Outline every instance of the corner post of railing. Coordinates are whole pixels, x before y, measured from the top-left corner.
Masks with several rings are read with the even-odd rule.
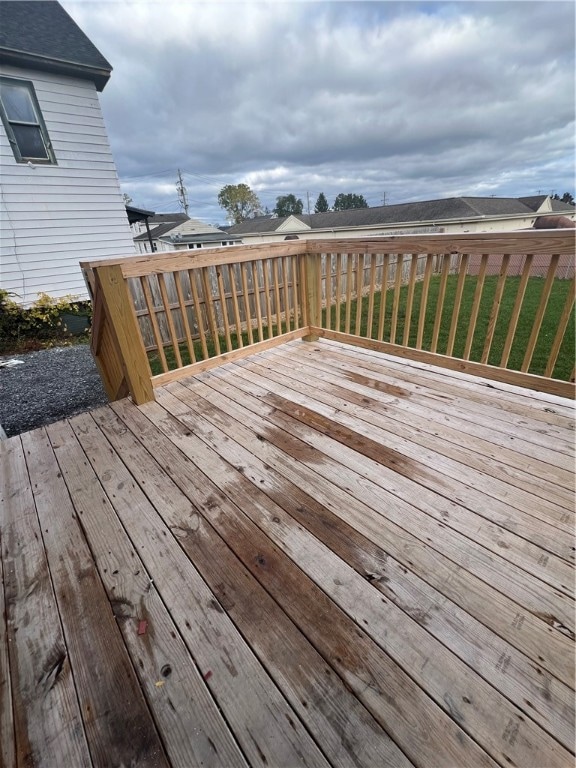
[[[321,254],[313,252],[307,251],[305,255],[305,270],[304,303],[308,327],[321,327],[321,310],[322,306],[321,283]],[[303,341],[313,342],[317,341],[319,337],[314,333],[309,333],[303,337]]]
[[[128,284],[123,274],[121,265],[116,264],[110,265],[103,264],[94,266],[96,294],[101,293],[105,317],[110,326],[128,390],[135,404],[139,405],[154,400],[154,396],[150,369]],[[107,361],[104,356],[98,364],[106,370]]]

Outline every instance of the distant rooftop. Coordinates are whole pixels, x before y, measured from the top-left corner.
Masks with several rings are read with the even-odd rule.
[[[436,223],[441,221],[475,219],[486,216],[529,215],[535,213],[549,196],[544,195],[525,198],[457,197],[341,211],[332,211],[324,213],[295,215],[291,217],[273,218],[262,216],[249,219],[228,228],[228,233],[237,235],[273,233],[283,229],[283,225],[290,219],[302,222],[302,231],[313,230],[415,223],[421,222]],[[574,207],[559,201],[550,201],[561,204],[562,208],[551,207],[553,211],[569,211],[574,213]],[[299,231],[295,226],[289,231]]]

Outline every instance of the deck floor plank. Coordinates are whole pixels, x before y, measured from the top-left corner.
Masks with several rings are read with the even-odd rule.
[[[537,468],[542,463],[549,467],[557,467],[555,452],[541,451],[529,441],[510,440],[508,433],[478,423],[477,419],[466,418],[466,413],[474,403],[469,400],[470,391],[463,386],[464,382],[438,376],[434,379],[424,379],[415,372],[399,369],[386,357],[378,362],[374,359],[342,354],[339,349],[326,349],[320,357],[306,345],[299,345],[290,353],[296,360],[307,360],[324,370],[331,371],[340,379],[347,381],[356,376],[376,392],[387,394],[398,401],[397,406],[403,406],[407,398],[411,405],[418,407],[421,414],[434,423],[454,425],[457,438],[459,432],[477,436],[503,449],[497,456],[501,459],[508,457],[507,445],[512,456],[530,456]],[[506,402],[502,397],[503,393],[497,388],[494,393],[484,387],[482,402],[485,416],[489,411],[492,422],[504,430],[509,422],[528,427],[532,430],[555,427],[554,435],[564,444],[562,449],[569,457],[573,452],[569,437],[574,434],[574,409],[570,406],[561,408],[554,403],[549,407],[544,403],[543,410],[519,408],[519,412],[503,410],[502,406],[515,406],[517,401]],[[562,456],[567,468],[559,476],[574,483],[573,475],[568,459]],[[463,414],[461,404],[464,399],[468,407]],[[509,421],[501,422],[503,413],[509,417]],[[437,389],[429,386],[433,381]],[[491,394],[492,398],[487,398],[486,391]]]
[[[326,766],[327,762],[267,673],[184,552],[179,543],[131,475],[120,457],[108,447],[109,443],[90,416],[84,415],[71,420],[76,435],[91,464],[161,596],[177,624],[188,647],[193,650],[199,668],[249,761],[254,765],[266,766],[278,761],[281,765]],[[187,527],[193,531],[194,521]]]
[[[359,698],[379,720],[394,732],[401,748],[413,759],[418,755],[425,761],[435,760],[442,764],[455,764],[493,765],[487,754],[465,735],[458,724],[435,705],[401,668],[332,601],[310,580],[303,585],[300,571],[292,566],[282,568],[282,563],[274,554],[265,535],[257,532],[258,527],[281,549],[294,560],[301,533],[280,507],[275,505],[244,478],[244,472],[232,467],[207,446],[202,447],[196,435],[191,433],[189,424],[178,426],[172,416],[155,404],[147,404],[141,408],[185,452],[189,459],[202,468],[247,515],[256,527],[250,525],[249,534],[259,544],[246,564],[257,568],[260,578],[267,578],[266,585],[288,613],[306,629],[311,640],[336,667]],[[289,544],[279,535],[280,531],[297,539]],[[434,721],[442,723],[441,730],[435,733],[429,724]],[[172,408],[179,409],[177,398],[172,398]],[[190,410],[185,407],[180,416],[185,419]],[[404,732],[399,726],[403,722],[409,725]],[[221,517],[217,512],[215,522],[219,522]]]
[[[465,455],[459,462],[438,451],[422,445],[426,440],[418,435],[418,442],[411,441],[408,428],[403,435],[399,425],[374,411],[370,411],[321,388],[309,388],[305,381],[292,379],[288,382],[283,372],[272,370],[270,365],[264,366],[250,360],[243,365],[260,376],[281,384],[296,403],[307,407],[338,427],[348,428],[359,435],[359,439],[367,443],[371,440],[375,446],[381,446],[379,452],[384,462],[387,454],[399,459],[395,471],[401,471],[402,464],[409,476],[438,493],[479,509],[496,508],[504,512],[511,506],[524,515],[528,509],[533,511],[532,517],[539,519],[543,534],[548,533],[548,549],[567,559],[574,554],[571,548],[558,546],[556,528],[570,534],[573,526],[573,516],[557,504],[546,499],[538,498],[536,507],[534,496],[522,489],[502,481],[490,474],[487,466],[484,472],[473,468]]]
[[[522,450],[551,464],[561,461],[565,469],[570,470],[572,466],[570,460],[575,454],[575,447],[565,441],[566,430],[574,431],[573,419],[574,411],[572,405],[558,405],[558,399],[548,400],[553,396],[543,396],[541,402],[535,397],[543,393],[534,393],[534,398],[529,398],[525,395],[514,395],[514,399],[507,400],[503,384],[496,386],[495,382],[480,382],[452,376],[455,372],[444,369],[440,375],[429,369],[422,363],[404,365],[388,356],[379,357],[368,350],[353,349],[349,355],[340,348],[334,355],[339,359],[347,358],[348,363],[354,362],[365,370],[391,378],[398,385],[406,381],[425,389],[424,396],[430,403],[430,407],[457,409],[460,418],[473,425],[478,424],[497,433],[504,443],[512,446],[520,440],[525,441]],[[547,421],[547,417],[559,419],[560,425]],[[558,437],[561,441],[560,451],[555,441]],[[535,405],[531,414],[531,403]]]
[[[296,438],[330,456],[363,477],[403,500],[406,499],[439,522],[453,528],[468,537],[473,530],[474,541],[500,555],[505,548],[507,560],[530,572],[551,586],[565,593],[570,593],[575,572],[572,565],[552,554],[543,555],[543,550],[538,544],[538,531],[525,523],[519,528],[517,519],[510,515],[498,516],[492,511],[488,519],[421,486],[416,495],[412,480],[394,471],[394,466],[387,467],[337,440],[327,439],[323,431],[319,431],[306,420],[296,416],[292,403],[284,399],[274,399],[260,377],[256,378],[244,369],[238,369],[234,376],[234,386],[218,387],[219,374],[215,373],[209,385]]]
[[[280,446],[275,445],[276,432],[267,425],[260,426],[258,418],[241,406],[230,404],[227,397],[219,397],[202,388],[206,401],[202,403],[204,418],[236,440],[245,439],[244,445],[268,465],[309,493],[315,499],[346,519],[353,518],[376,536],[375,543],[386,542],[409,567],[418,566],[423,577],[428,580],[442,573],[443,577],[437,580],[443,590],[449,589],[457,594],[460,601],[470,594],[474,599],[474,608],[516,647],[569,685],[574,686],[571,639],[540,618],[559,608],[568,622],[572,621],[570,601],[563,593],[556,593],[536,580],[526,590],[525,581],[527,574],[508,567],[499,579],[495,566],[497,560],[471,541],[460,536],[448,537],[449,529],[443,524],[428,524],[412,505],[412,500],[405,501],[397,497],[386,498],[381,487],[374,491],[354,477],[345,465],[331,464],[300,441],[290,441],[282,434]],[[249,429],[236,424],[232,430],[229,421],[240,413],[243,424],[251,424]],[[296,463],[306,456],[312,468]],[[201,391],[200,379],[194,381],[194,393]],[[342,507],[342,490],[346,495],[346,505]],[[253,432],[260,436],[258,443],[253,440]],[[510,595],[520,602],[511,602]],[[378,519],[373,521],[376,510]]]
[[[83,726],[81,712],[73,681],[69,655],[60,621],[38,518],[29,480],[25,457],[20,437],[13,437],[0,445],[4,481],[2,487],[0,510],[3,570],[11,681],[14,728],[14,749],[17,765],[53,766],[66,764],[69,759],[76,766],[93,766]],[[10,732],[2,730],[3,753],[10,742]]]
[[[270,482],[271,470],[268,465],[265,473],[258,478],[260,487],[302,525],[328,546],[389,599],[401,608],[513,701],[523,701],[528,708],[528,713],[569,750],[574,742],[574,694],[571,689],[540,669],[540,679],[534,675],[535,667],[529,659],[450,600],[433,588],[342,519],[332,513],[293,484],[288,490]]]
[[[270,500],[261,488],[267,476],[266,465],[255,462],[254,456],[250,455],[250,472],[243,472],[241,479],[231,483],[225,475],[234,474],[229,469],[248,465],[247,450],[232,440],[226,440],[215,429],[208,435],[199,431],[206,415],[204,407],[193,408],[185,387],[175,384],[166,389],[182,395],[183,409],[163,392],[160,403],[196,434],[200,434],[224,461],[213,470],[223,491],[230,495],[238,493],[238,488],[246,484],[246,495],[252,499],[251,513],[263,506],[266,510],[258,515],[258,525],[294,559],[301,569],[403,669],[410,674],[419,685],[465,729],[472,728],[476,740],[500,763],[509,759],[518,765],[541,765],[545,759],[551,765],[564,765],[569,756],[565,750],[557,748],[556,742],[546,734],[498,692],[433,638],[421,625],[394,604],[382,599],[377,591],[366,587],[366,581],[334,554],[332,550],[305,532],[285,515],[283,507]],[[506,730],[515,734],[514,739],[503,748],[503,734]],[[283,498],[288,498],[293,491],[286,489]]]
[[[462,461],[462,449],[466,450],[465,459],[467,465],[525,490],[534,496],[552,500],[556,504],[573,513],[574,487],[574,473],[533,459],[528,459],[519,452],[499,447],[487,440],[468,434],[463,423],[459,423],[459,430],[438,422],[432,409],[419,406],[405,391],[398,387],[395,395],[388,390],[382,391],[377,380],[350,372],[344,381],[335,382],[334,369],[318,361],[296,362],[294,354],[289,358],[276,354],[272,360],[280,365],[280,370],[286,369],[286,376],[297,376],[313,383],[317,381],[324,383],[325,391],[359,406],[372,414],[376,413],[386,418],[388,427],[397,434],[397,430],[404,430],[405,437],[457,460]]]
[[[351,471],[347,466],[337,467],[319,457],[317,461],[318,465],[310,476],[310,485],[325,489],[329,495],[335,485],[354,497],[361,504],[368,504],[373,509],[390,517],[396,509],[399,513],[398,518],[400,523],[410,528],[417,536],[424,537],[457,562],[461,562],[466,568],[482,576],[489,584],[496,579],[502,582],[502,591],[512,594],[520,603],[543,617],[552,615],[560,626],[565,626],[573,632],[573,600],[560,590],[552,591],[538,579],[525,571],[520,571],[504,557],[490,553],[477,546],[472,538],[465,537],[442,521],[437,523],[428,516],[418,515],[415,510],[421,490],[419,484],[412,484],[404,493],[390,499],[386,508],[382,509],[381,497],[386,488],[377,486],[370,477],[366,479]],[[261,437],[270,442],[272,437],[266,424],[260,418],[240,404],[233,406],[225,395],[219,398],[208,390],[203,390],[204,394],[217,410],[213,416],[220,428],[226,429],[225,418],[218,413],[218,408],[232,416],[243,408],[243,419],[252,421],[252,428],[259,424]],[[300,411],[304,412],[303,420],[313,420],[316,429],[322,424],[328,424],[328,432],[341,436],[341,430],[337,424],[325,419],[311,409],[304,409],[301,403],[303,399],[296,394],[292,398],[298,403],[297,409],[291,399],[292,414],[297,416]],[[290,441],[278,447],[277,460],[282,466],[282,452],[292,445],[292,456],[298,460],[307,447],[300,442]],[[277,393],[291,394],[283,385],[268,380],[270,391],[275,385]],[[362,448],[369,442],[360,436],[354,448]],[[444,533],[438,541],[437,532],[439,525]],[[250,432],[244,432],[246,440],[250,445]],[[254,381],[263,381],[262,375],[254,376]],[[199,380],[195,383],[197,393],[201,385]],[[321,481],[316,475],[321,475],[327,482]],[[266,447],[256,446],[261,453]],[[265,394],[264,400],[268,400],[270,396]],[[308,455],[314,454],[308,448]]]
[[[172,530],[178,535],[181,545],[207,582],[218,600],[255,651],[334,766],[347,765],[352,761],[358,766],[371,767],[378,764],[409,765],[408,761],[382,729],[329,667],[323,658],[250,572],[243,562],[251,563],[259,569],[258,557],[266,559],[267,553],[254,542],[254,528],[248,536],[238,522],[239,512],[195,465],[188,461],[170,439],[125,402],[113,406],[138,436],[127,446],[124,423],[104,409],[93,415],[111,442],[122,448],[124,458],[135,479],[147,489],[147,494]],[[172,480],[169,485],[154,486],[154,463],[157,459],[166,467]],[[221,538],[210,524],[211,509],[218,515]],[[197,517],[193,536],[189,534],[191,501]],[[237,558],[226,542],[234,542],[234,549],[245,552],[242,560]],[[168,486],[170,501],[165,500]]]
[[[186,768],[192,765],[238,767],[248,765],[220,713],[157,590],[104,492],[69,423],[59,422],[48,427],[47,431],[110,602],[140,682],[159,728],[172,766]],[[89,437],[91,417],[81,416],[72,420],[73,428]],[[150,632],[137,633],[142,620],[150,624]]]
[[[245,350],[243,360],[224,359],[155,389],[156,402],[136,406],[126,399],[0,444],[0,727],[0,768],[112,765],[284,768],[344,768],[458,766],[477,768],[561,768],[574,763],[574,408],[568,400],[325,339],[310,343],[292,340],[274,349]]]
[[[79,526],[77,516],[46,433],[43,429],[23,434],[22,440],[44,542],[44,546],[61,618],[69,657],[83,716],[87,739],[94,765],[104,768],[111,765],[169,766],[162,743],[141,690],[133,667],[87,543]]]

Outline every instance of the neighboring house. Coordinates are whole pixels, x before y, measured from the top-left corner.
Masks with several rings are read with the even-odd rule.
[[[159,252],[217,247],[239,244],[242,242],[241,238],[194,218],[190,218],[182,214],[159,214],[148,219],[149,225],[156,224],[158,225],[150,229],[150,238],[147,232],[142,232],[134,237],[134,242],[139,253],[150,253],[150,239],[152,242],[153,250]]]
[[[16,300],[30,305],[42,291],[57,298],[69,294],[84,298],[88,295],[78,261],[134,254],[134,246],[100,107],[98,92],[103,90],[110,76],[112,67],[57,2],[1,0],[0,8],[0,287],[16,294]]]
[[[296,239],[364,237],[373,237],[396,234],[421,234],[437,232],[451,232],[455,233],[472,232],[507,231],[531,228],[537,217],[557,216],[559,212],[574,220],[576,209],[572,206],[543,195],[523,198],[483,198],[461,197],[325,213],[293,215],[285,218],[257,217],[227,228],[228,234],[239,236],[245,244]]]

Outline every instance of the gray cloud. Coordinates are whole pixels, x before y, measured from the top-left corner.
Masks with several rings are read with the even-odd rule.
[[[220,186],[245,181],[258,191],[263,203],[273,208],[277,194],[292,192],[303,198],[324,191],[330,200],[340,191],[362,192],[373,205],[381,203],[384,191],[390,203],[460,194],[522,195],[542,190],[574,191],[574,5],[568,2],[355,3],[279,3],[75,2],[62,2],[115,68],[101,100],[121,181],[136,203],[158,209],[175,207],[175,168],[183,168],[194,214],[210,221],[225,220],[215,200]]]

